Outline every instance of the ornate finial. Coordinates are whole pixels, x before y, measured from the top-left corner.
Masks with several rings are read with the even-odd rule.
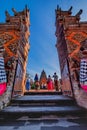
[[[13,7],[12,10],[14,13],[14,15],[17,15],[17,12]]]
[[[27,17],[27,11],[29,11],[27,5],[25,5],[24,13]]]
[[[61,12],[61,8],[62,7],[58,8],[58,11]]]
[[[74,16],[79,17],[80,17],[81,13],[82,15],[83,10],[81,8],[80,11]]]
[[[27,4],[26,6],[25,4],[25,9],[28,10]]]
[[[59,10],[59,5],[57,5],[57,10]]]
[[[6,17],[6,22],[9,22],[10,18],[9,20],[10,15],[6,9],[5,13]]]
[[[6,9],[5,13],[6,17],[10,17],[10,15]]]
[[[68,12],[72,12],[71,11],[73,7],[71,6],[68,11]]]

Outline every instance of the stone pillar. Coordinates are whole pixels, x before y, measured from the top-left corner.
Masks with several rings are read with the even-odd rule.
[[[5,51],[4,57],[5,59],[5,68],[8,73],[9,71],[8,76],[7,89],[5,93],[1,96],[0,97],[0,109],[1,109],[9,104],[11,99],[13,95],[16,95],[16,97],[19,93],[21,96],[24,92],[25,82],[24,83],[26,76],[26,66],[28,57],[28,53],[30,48],[30,43],[29,45],[28,39],[30,35],[29,29],[30,23],[29,9],[26,6],[25,9],[23,11],[19,12],[18,12],[14,9],[11,10],[14,12],[14,16],[10,16],[10,15],[7,10],[5,13],[6,15],[6,23],[0,23],[0,40],[1,44],[3,44]],[[20,87],[19,85],[20,82]],[[20,94],[19,92],[20,90]]]
[[[59,57],[61,73],[62,77],[63,82],[64,80],[63,90],[65,89],[67,92],[69,87],[70,91],[73,91],[73,95],[79,105],[83,107],[87,108],[87,104],[86,101],[87,97],[87,93],[86,93],[81,89],[79,81],[79,75],[80,59],[82,55],[82,53],[80,49],[82,47],[86,49],[87,49],[87,22],[80,22],[80,16],[82,12],[82,10],[81,10],[74,16],[70,15],[72,14],[71,9],[73,8],[71,8],[67,11],[62,11],[61,8],[57,7],[56,11],[56,33],[57,41],[56,45]],[[66,82],[69,81],[70,81],[70,85]],[[64,85],[67,84],[68,88]]]

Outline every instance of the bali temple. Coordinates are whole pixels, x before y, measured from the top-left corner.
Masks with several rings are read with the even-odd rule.
[[[47,84],[47,79],[46,72],[44,70],[41,72],[40,79],[40,83],[41,85],[44,84],[42,85]]]
[[[20,94],[20,95],[24,93],[25,89],[25,85],[26,81],[25,79],[26,75],[26,68],[28,57],[28,53],[30,48],[29,39],[28,41],[30,34],[29,30],[30,22],[30,12],[28,8],[27,9],[27,5],[24,10],[20,12],[17,12],[13,7],[12,10],[14,14],[15,15],[11,16],[10,15],[8,11],[5,12],[6,18],[6,22],[4,23],[0,23],[0,46],[3,46],[4,48],[4,50],[3,55],[4,53],[5,68],[7,76],[7,90],[5,94],[3,96],[5,97],[1,97],[7,100],[9,100],[12,95],[16,95]],[[2,100],[0,96],[0,101]]]
[[[59,58],[61,73],[61,74],[63,85],[62,89],[63,93],[70,94],[68,95],[72,95],[75,93],[73,92],[76,88],[76,86],[78,86],[77,90],[79,87],[79,73],[80,59],[82,55],[81,47],[87,49],[87,22],[84,22],[80,21],[80,17],[83,11],[81,8],[73,17],[72,12],[72,7],[71,7],[66,11],[61,10],[61,9],[58,5],[56,11],[55,9],[56,16],[56,20],[55,24],[56,26],[56,30],[55,34],[57,38],[56,46]]]

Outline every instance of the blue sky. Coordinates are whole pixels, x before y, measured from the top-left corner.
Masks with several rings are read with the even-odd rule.
[[[67,10],[71,7],[69,6],[73,6],[72,15],[74,15],[81,9],[83,9],[83,13],[81,16],[81,20],[87,21],[87,0],[0,0],[0,22],[4,22],[5,20],[5,10],[8,10],[11,15],[13,15],[13,13],[11,10],[13,6],[17,11],[20,11],[24,9],[26,4],[30,10],[30,40],[30,50],[28,58],[27,70],[34,78],[35,73],[38,73],[39,77],[41,72],[44,69],[48,77],[49,73],[52,76],[54,72],[57,72],[60,78],[60,71],[58,58],[57,51],[55,46],[56,42],[55,29],[56,31],[55,22],[55,10],[58,4],[63,10]]]

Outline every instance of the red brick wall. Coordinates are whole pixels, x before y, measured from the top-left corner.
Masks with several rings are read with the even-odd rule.
[[[77,75],[79,75],[80,57],[81,59],[82,53],[80,50],[81,47],[87,48],[87,22],[80,22],[80,16],[82,11],[81,10],[74,16],[71,15],[71,12],[67,11],[63,11],[58,8],[57,7],[56,14],[56,31],[57,43],[56,45],[59,57],[61,73],[62,79],[64,83],[62,84],[64,84],[62,88],[63,90],[63,92],[68,90],[72,91],[76,100],[79,105],[84,107],[87,108],[87,103],[85,103],[85,101],[87,98],[87,94],[81,89],[79,89],[79,79]],[[68,67],[68,71],[65,71],[66,69],[65,65],[66,66]],[[80,96],[80,101],[79,99]],[[76,68],[76,72],[75,70]],[[65,50],[67,51],[64,51]],[[68,62],[65,62],[66,61]],[[68,87],[65,87],[66,86]]]
[[[10,16],[8,12],[6,14],[6,23],[0,23],[0,45],[1,43],[5,50],[4,54],[5,62],[5,68],[8,73],[7,78],[8,78],[7,87],[7,91],[1,96],[0,97],[0,101],[1,103],[0,108],[2,109],[4,107],[3,104],[4,101],[5,106],[9,103],[11,98],[12,90],[15,91],[13,94],[23,94],[25,89],[25,81],[26,71],[26,67],[30,45],[28,41],[29,35],[30,35],[29,30],[30,23],[29,19],[29,11],[26,7],[23,11],[19,12],[13,11],[14,12],[14,16]],[[18,65],[16,64],[20,64],[20,75],[18,74],[17,76],[18,69]]]

